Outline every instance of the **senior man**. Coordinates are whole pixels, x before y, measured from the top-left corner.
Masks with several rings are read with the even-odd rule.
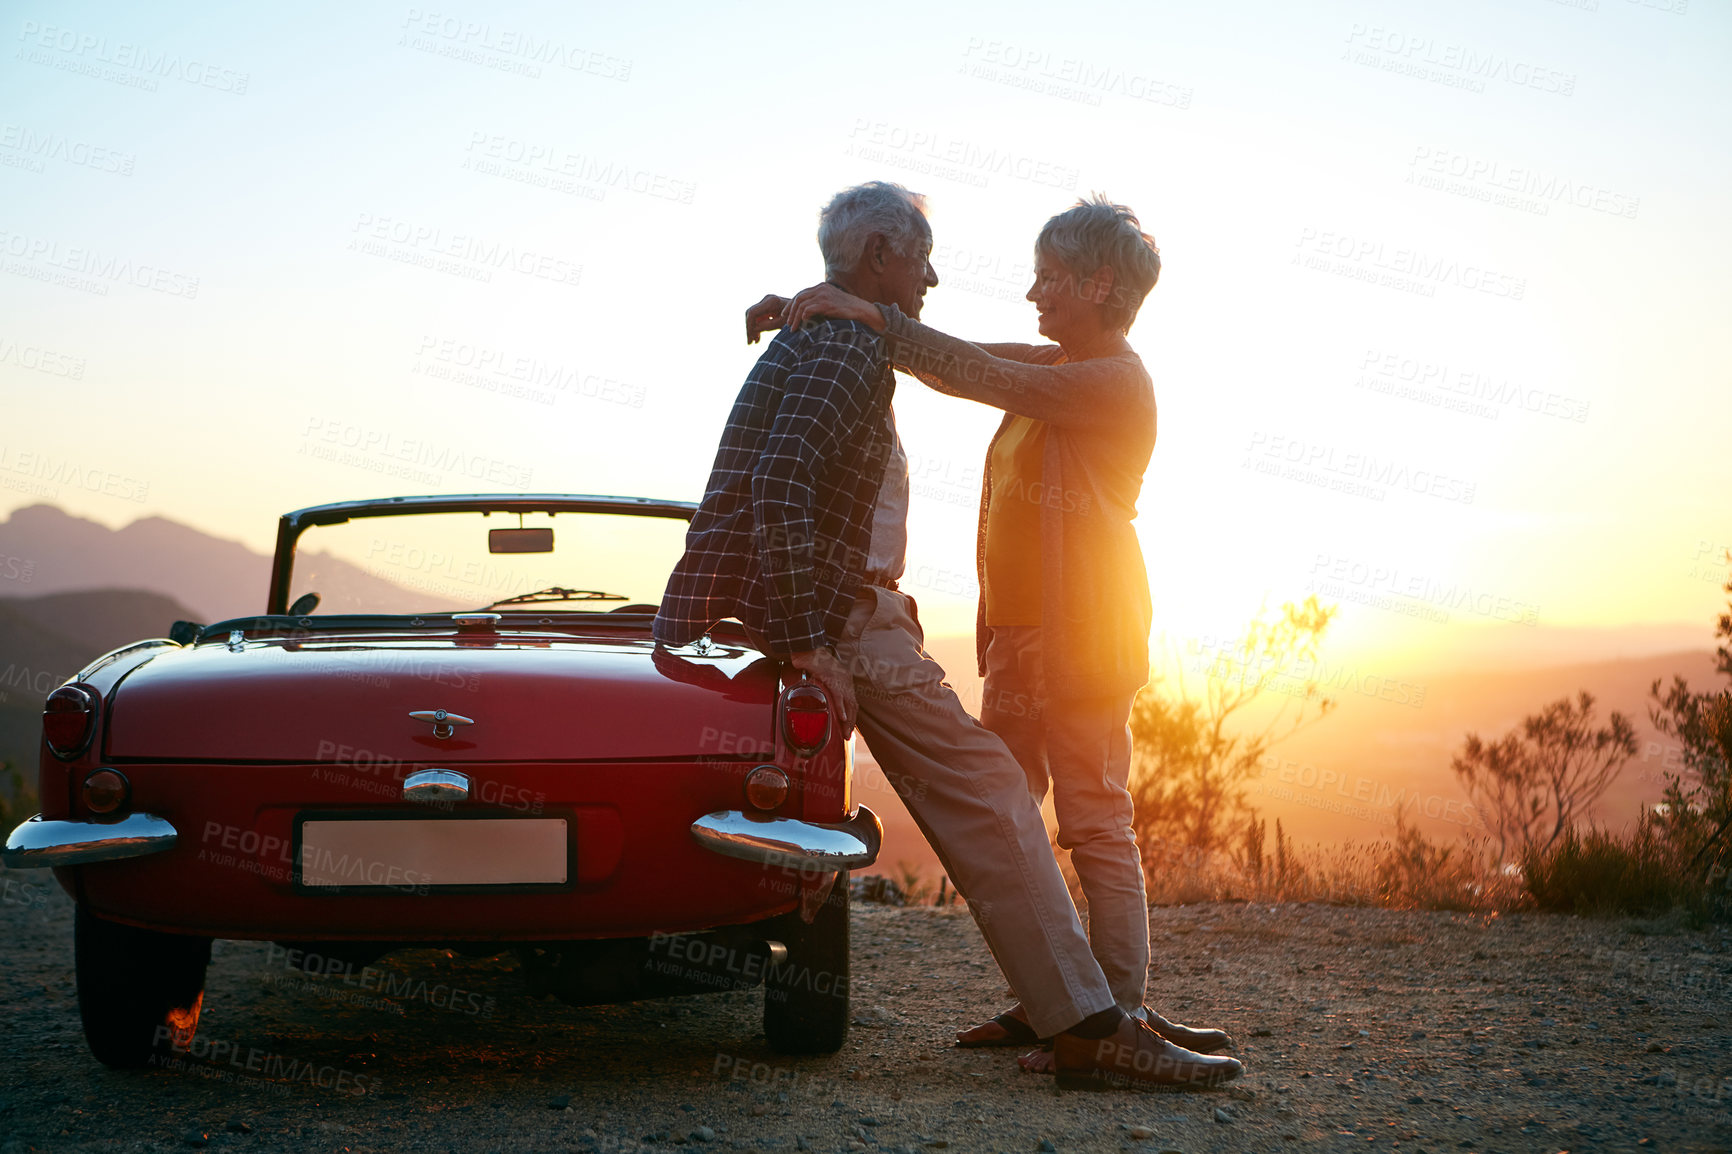
[[[827,690],[844,732],[857,725],[962,895],[1036,1032],[1051,1037],[1061,1086],[1140,1089],[1219,1084],[1243,1072],[1236,1059],[1181,1050],[1120,1009],[1083,932],[1020,766],[1001,741],[967,713],[924,648],[913,599],[895,588],[904,566],[908,479],[891,407],[895,379],[880,337],[859,322],[827,320],[777,334],[750,373],[729,417],[709,482],[655,620],[655,641],[671,648],[691,643],[722,617],[738,617],[762,651],[804,670]],[[919,316],[927,288],[937,285],[923,198],[893,183],[872,182],[839,192],[821,212],[818,238],[827,278],[856,296]]]

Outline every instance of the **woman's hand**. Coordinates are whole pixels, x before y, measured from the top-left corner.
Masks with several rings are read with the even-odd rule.
[[[784,327],[798,329],[811,319],[823,318],[855,320],[864,323],[877,332],[885,332],[886,325],[877,305],[862,299],[826,282],[807,288],[796,295],[781,312]]]
[[[789,303],[788,299],[770,293],[746,311],[747,340],[749,344],[756,344],[763,332],[783,326],[786,307]]]

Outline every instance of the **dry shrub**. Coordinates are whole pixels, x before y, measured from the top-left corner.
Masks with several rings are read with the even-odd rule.
[[[1395,842],[1378,843],[1373,871],[1379,905],[1392,908],[1467,911],[1507,910],[1520,902],[1519,884],[1507,873],[1492,866],[1489,851],[1471,838],[1445,848],[1429,841],[1398,813]]]

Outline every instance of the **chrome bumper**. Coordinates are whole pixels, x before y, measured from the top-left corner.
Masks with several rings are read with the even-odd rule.
[[[15,869],[69,866],[119,860],[159,853],[176,844],[177,832],[168,821],[150,814],[136,813],[112,822],[49,820],[37,815],[18,825],[8,836],[0,858],[6,867]]]
[[[748,815],[740,811],[719,811],[708,814],[691,824],[692,835],[701,846],[720,855],[754,862],[828,871],[850,870],[873,864],[879,853],[882,836],[882,823],[868,807],[861,805],[855,817],[843,823],[815,823],[786,818],[765,818]]]

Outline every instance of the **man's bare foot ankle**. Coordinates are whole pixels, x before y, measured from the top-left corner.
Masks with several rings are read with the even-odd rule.
[[[1025,1073],[1051,1075],[1056,1072],[1056,1060],[1050,1047],[1041,1047],[1020,1055],[1017,1063]]]

